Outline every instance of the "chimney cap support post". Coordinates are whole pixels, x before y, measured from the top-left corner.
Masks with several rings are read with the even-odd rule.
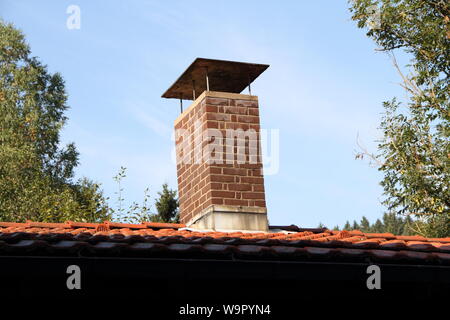
[[[206,68],[206,91],[210,91],[209,88],[209,78],[208,71],[208,67],[204,67]]]
[[[183,102],[182,97],[183,97],[181,92],[180,97],[180,113],[183,113]]]

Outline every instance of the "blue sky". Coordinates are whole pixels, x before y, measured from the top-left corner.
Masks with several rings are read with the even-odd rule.
[[[371,222],[382,215],[380,173],[366,162],[354,159],[357,134],[368,149],[375,150],[383,100],[405,95],[398,84],[400,79],[387,56],[374,50],[375,46],[351,20],[346,1],[128,1],[34,1],[0,0],[0,17],[13,23],[24,32],[34,55],[39,56],[52,72],[60,72],[66,80],[70,108],[69,121],[61,137],[64,143],[74,141],[81,154],[77,177],[87,176],[101,183],[106,195],[114,202],[117,187],[112,178],[121,166],[128,167],[128,176],[124,182],[126,201],[141,201],[145,187],[151,188],[153,198],[164,181],[176,189],[176,168],[170,157],[174,143],[171,139],[173,122],[179,113],[179,101],[162,99],[161,95],[196,57],[202,57],[270,64],[270,68],[252,85],[252,93],[259,96],[262,128],[280,130],[280,169],[278,174],[267,176],[265,182],[270,224],[295,224],[306,227],[315,227],[321,222],[329,227],[366,216]],[[81,30],[70,30],[66,27],[67,7],[73,4],[81,8]]]

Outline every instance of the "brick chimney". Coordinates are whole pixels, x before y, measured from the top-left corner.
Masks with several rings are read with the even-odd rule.
[[[263,169],[260,146],[260,127],[258,97],[251,94],[250,84],[269,66],[265,65],[197,58],[169,89],[163,94],[164,98],[180,98],[181,114],[175,121],[175,131],[178,183],[181,222],[192,228],[222,230],[251,230],[266,231],[268,227],[264,187]],[[184,111],[182,105],[183,99],[195,101]],[[247,87],[249,88],[249,95],[239,93]]]

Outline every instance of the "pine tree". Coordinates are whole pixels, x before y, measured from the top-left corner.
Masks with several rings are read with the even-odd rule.
[[[370,231],[370,232],[377,233],[383,233],[384,231],[384,226],[380,219],[377,219],[375,223],[371,226]]]
[[[363,216],[360,223],[360,230],[363,232],[370,232],[370,223],[368,219],[364,216]]]
[[[352,228],[349,222],[350,221],[346,221],[345,226],[344,224],[343,230],[348,230],[346,231],[352,230]]]
[[[179,218],[178,217],[178,209],[179,203],[177,197],[177,191],[169,189],[167,183],[162,184],[162,191],[158,192],[159,198],[154,200],[156,200],[155,205],[158,213],[158,217],[154,217],[162,222],[178,222]]]

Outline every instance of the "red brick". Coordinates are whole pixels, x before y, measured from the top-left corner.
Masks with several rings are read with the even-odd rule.
[[[258,124],[259,122],[259,117],[255,116],[247,116],[241,115],[243,116],[238,116],[237,119],[238,122],[247,123]]]
[[[262,192],[266,191],[264,189],[264,185],[253,185],[253,191],[256,192]]]
[[[240,206],[248,206],[248,201],[246,200],[227,199],[224,199],[224,203],[225,205]]]
[[[223,198],[212,198],[211,201],[212,204],[220,205],[224,203]]]
[[[206,118],[207,120],[224,121],[229,121],[231,120],[231,116],[227,114],[215,113],[208,113],[206,114]]]
[[[213,190],[223,190],[224,188],[224,184],[220,183],[210,183],[210,188]]]
[[[206,121],[203,126],[203,129],[217,129],[219,128],[218,123],[217,121],[213,121],[209,120],[210,121]]]
[[[266,202],[262,200],[255,200],[254,203],[255,206],[260,207],[266,207]]]
[[[241,129],[245,131],[249,129],[251,127],[248,124],[232,122],[228,122],[225,124],[225,128],[228,129],[232,129],[234,130]]]
[[[212,174],[221,174],[222,172],[222,168],[218,167],[210,167],[209,173]]]
[[[205,111],[207,112],[211,112],[216,113],[218,110],[217,106],[211,105],[206,105],[205,107]]]
[[[261,177],[241,177],[240,180],[241,183],[259,184],[263,184],[264,182],[263,178]]]
[[[247,114],[247,112],[248,108],[244,107],[226,106],[224,106],[224,111],[225,113],[234,114],[239,114],[243,115]]]
[[[220,175],[211,175],[211,181],[214,182],[235,182],[235,178],[234,176]]]
[[[258,104],[257,101],[251,100],[235,100],[235,105],[238,106],[249,107],[258,108]]]
[[[244,199],[259,199],[264,200],[265,198],[265,197],[264,193],[248,192],[243,192],[242,195]]]
[[[206,104],[217,105],[228,105],[228,99],[224,98],[218,98],[207,97],[205,98],[205,102]]]
[[[212,189],[211,194],[214,199],[215,197],[222,198],[235,198],[235,192],[229,191],[217,191],[213,190]]]
[[[243,191],[252,191],[252,185],[248,184],[237,184],[231,183],[226,186],[228,186],[228,190]],[[254,185],[253,187],[255,187]]]
[[[247,176],[246,171],[245,169],[235,168],[223,168],[222,170],[224,175],[232,175]]]

